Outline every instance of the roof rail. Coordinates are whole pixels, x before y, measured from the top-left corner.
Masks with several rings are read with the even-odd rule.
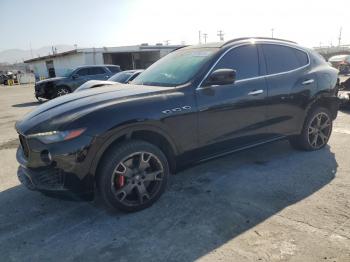
[[[273,40],[287,42],[295,44],[297,44],[296,42],[288,40],[276,38],[264,37],[241,37],[243,38],[238,38],[226,41],[222,46],[224,46],[231,43],[244,40],[253,39],[260,39]]]

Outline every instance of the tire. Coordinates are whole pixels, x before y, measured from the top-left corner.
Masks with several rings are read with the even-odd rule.
[[[113,208],[128,212],[135,212],[149,207],[160,198],[166,187],[169,174],[169,167],[167,158],[159,148],[147,142],[138,140],[129,140],[116,145],[108,150],[104,158],[101,163],[97,176],[98,177],[97,184],[98,189],[102,198],[107,205]]]
[[[55,97],[59,97],[70,93],[72,92],[66,87],[58,87],[55,93]]]
[[[332,131],[332,124],[333,124],[331,112],[327,109],[323,107],[317,107],[312,109],[306,118],[301,134],[293,137],[289,138],[290,143],[294,148],[307,151],[313,151],[318,150],[322,148],[327,145],[329,139]]]

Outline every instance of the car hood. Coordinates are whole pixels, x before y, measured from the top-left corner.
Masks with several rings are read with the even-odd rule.
[[[89,89],[96,86],[108,85],[112,85],[116,84],[116,82],[110,81],[95,80],[92,80],[88,81],[83,84],[73,92],[78,92],[84,90]]]
[[[54,82],[62,80],[68,78],[66,77],[53,77],[55,78],[50,78],[38,81],[38,82],[35,83],[37,84],[43,84],[49,82]]]
[[[16,130],[20,133],[24,135],[57,130],[62,130],[69,124],[76,119],[89,113],[102,108],[137,98],[152,96],[158,93],[166,92],[173,89],[173,87],[164,87],[148,86],[124,84],[116,84],[88,90],[82,92],[72,93],[49,101],[39,106],[27,115],[21,120],[16,123]]]

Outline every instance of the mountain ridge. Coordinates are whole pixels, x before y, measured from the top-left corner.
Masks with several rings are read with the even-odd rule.
[[[12,64],[17,63],[21,63],[25,60],[26,60],[40,56],[45,56],[51,54],[52,54],[52,46],[46,46],[39,48],[30,50],[20,49],[18,48],[8,49],[0,51],[0,63],[7,63]],[[59,45],[55,45],[54,48],[56,48],[57,52],[59,53],[71,50],[75,48],[74,45],[68,45],[63,44]]]

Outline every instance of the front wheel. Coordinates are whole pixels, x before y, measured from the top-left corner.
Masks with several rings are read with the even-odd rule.
[[[331,134],[332,130],[332,117],[330,112],[327,108],[319,107],[314,109],[309,113],[307,117],[302,131],[300,135],[292,137],[289,140],[292,146],[296,148],[308,151],[312,151],[317,150],[323,148],[327,144]]]
[[[147,142],[135,140],[129,140],[115,146],[107,151],[106,155],[101,164],[102,168],[99,172],[98,188],[103,199],[109,206],[129,212],[138,211],[148,207],[158,200],[161,195],[165,190],[169,173],[169,167],[167,159],[161,150],[157,147]]]
[[[68,88],[64,87],[59,87],[56,92],[55,97],[58,97],[69,94],[70,92],[70,90]]]

